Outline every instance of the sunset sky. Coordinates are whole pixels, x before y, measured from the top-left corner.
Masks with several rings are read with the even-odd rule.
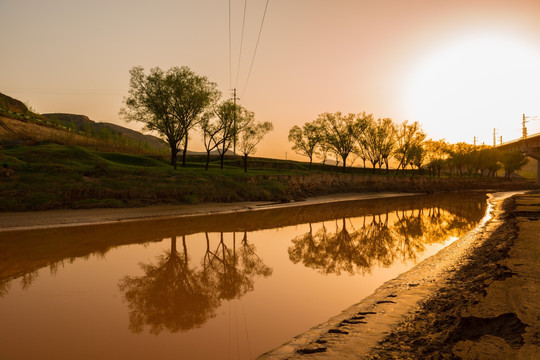
[[[274,130],[261,144],[257,155],[301,159],[292,153],[286,138],[290,127],[314,120],[321,112],[365,112],[399,121],[419,121],[429,138],[472,143],[475,135],[480,143],[493,144],[493,128],[506,141],[521,137],[522,114],[530,115],[529,133],[540,132],[540,0],[269,0],[260,40],[247,86],[246,82],[267,0],[248,0],[241,57],[240,50],[244,0],[231,0],[231,54],[229,50],[229,0],[149,1],[0,0],[0,31],[2,35],[0,59],[0,92],[28,103],[39,113],[58,112],[84,114],[96,121],[111,122],[140,130],[141,124],[125,122],[117,115],[128,92],[129,70],[134,66],[169,68],[173,66],[185,66],[217,83],[225,99],[231,96],[231,89],[237,87],[241,105],[255,112],[257,120],[274,122]],[[200,135],[193,133],[192,150],[201,150],[195,144]]]

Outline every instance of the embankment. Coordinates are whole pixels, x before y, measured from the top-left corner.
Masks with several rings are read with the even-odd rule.
[[[512,190],[533,189],[538,186],[532,181],[497,178],[439,178],[384,175],[333,174],[288,175],[260,176],[252,178],[254,182],[271,180],[285,183],[288,198],[296,199],[316,195],[344,192],[381,192],[385,191],[400,192],[428,193],[444,191],[471,190]]]

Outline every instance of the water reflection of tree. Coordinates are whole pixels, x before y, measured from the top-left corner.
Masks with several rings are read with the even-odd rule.
[[[227,247],[224,241],[223,233],[220,233],[220,241],[215,251],[211,251],[209,237],[206,233],[207,247],[203,262],[203,276],[206,282],[216,289],[220,299],[230,300],[241,297],[254,288],[254,276],[262,276],[266,277],[271,275],[272,270],[264,264],[260,258],[256,255],[254,246],[248,243],[247,238],[247,233],[245,233],[238,250],[236,246],[236,234],[233,234],[233,243],[232,248]]]
[[[341,226],[336,221],[336,230],[332,233],[328,231],[324,223],[315,234],[311,223],[308,232],[292,240],[292,245],[288,250],[290,260],[294,263],[301,263],[307,267],[317,269],[323,273],[330,274],[339,274],[343,272],[351,274],[368,272],[375,266],[389,267],[397,260],[403,261],[416,260],[418,255],[423,252],[428,244],[441,243],[451,236],[462,236],[475,225],[476,221],[470,220],[465,216],[448,212],[438,207],[394,212],[396,219],[393,224],[389,225],[389,213],[363,217],[361,226],[357,229],[348,230],[347,219],[343,218],[339,221]],[[472,209],[464,209],[465,212]]]
[[[185,331],[204,324],[209,318],[213,317],[222,300],[230,300],[239,298],[254,289],[254,276],[271,276],[272,270],[256,255],[254,246],[248,243],[246,232],[237,250],[235,236],[231,248],[225,244],[223,232],[215,250],[211,250],[209,237],[206,233],[207,247],[202,263],[202,269],[189,266],[188,251],[186,245],[185,236],[181,237],[183,250],[179,253],[176,248],[176,237],[171,237],[171,251],[159,257],[156,264],[140,264],[145,275],[137,277],[126,276],[120,281],[119,286],[129,307],[130,329],[134,332],[141,332],[145,325],[149,325],[151,333],[157,334],[165,330],[172,332]]]
[[[182,237],[183,252],[179,253],[176,248],[176,237],[171,237],[171,251],[160,256],[156,265],[140,264],[146,275],[139,277],[125,277],[119,285],[129,306],[130,314],[130,329],[135,332],[141,332],[145,324],[149,325],[151,333],[157,334],[166,329],[172,332],[183,331],[202,324],[210,317],[214,316],[217,300],[200,279],[200,275],[195,269],[188,267],[188,258],[185,237]]]

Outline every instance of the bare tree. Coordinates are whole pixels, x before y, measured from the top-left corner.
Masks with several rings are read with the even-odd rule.
[[[246,109],[240,105],[236,104],[231,100],[227,100],[217,106],[214,112],[218,119],[218,126],[220,130],[216,133],[215,137],[217,145],[216,147],[220,157],[220,168],[223,169],[225,155],[230,149],[234,142],[238,140],[238,135],[242,130],[246,126],[254,121],[254,113]]]
[[[205,147],[207,155],[205,167],[205,170],[208,170],[211,152],[218,147],[219,143],[218,142],[219,136],[218,138],[219,133],[223,131],[223,123],[217,120],[217,118],[213,118],[208,115],[201,120],[200,125],[201,130],[203,137],[203,143]]]

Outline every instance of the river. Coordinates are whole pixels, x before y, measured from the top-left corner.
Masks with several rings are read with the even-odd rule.
[[[112,224],[0,232],[0,359],[94,359],[98,358],[167,359],[252,359],[335,315],[370,294],[383,283],[406,271],[474,228],[486,212],[486,194],[477,192],[410,196],[331,203],[290,208],[285,207],[240,213]]]

